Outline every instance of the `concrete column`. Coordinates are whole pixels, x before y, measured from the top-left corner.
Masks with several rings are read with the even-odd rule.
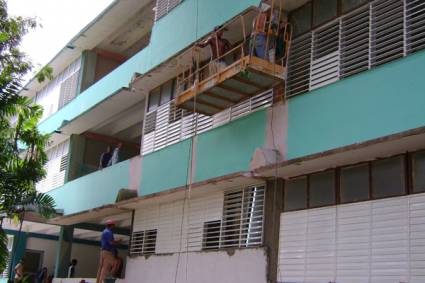
[[[280,215],[282,211],[283,207],[283,191],[284,179],[273,180],[267,181],[267,186],[265,200],[266,200],[264,228],[264,244],[266,248],[267,252],[268,261],[267,268],[267,278],[268,282],[275,283],[277,282],[278,268],[279,246]]]
[[[68,266],[71,260],[71,254],[73,237],[74,227],[72,226],[61,226],[59,237],[57,244],[56,258],[55,269],[55,278],[66,278],[67,276]]]
[[[9,267],[8,274],[9,272],[9,278],[14,278],[14,268],[21,259],[23,259],[25,253],[26,247],[27,237],[27,233],[20,231],[22,232],[19,232],[13,233],[14,238],[13,239],[13,246],[11,256],[11,264]]]
[[[86,50],[82,52],[81,63],[79,78],[79,81],[77,91],[78,95],[84,91],[92,85],[95,81],[96,64],[97,60],[97,54],[92,51]]]
[[[82,166],[84,162],[84,158],[85,146],[86,139],[84,136],[76,135],[71,135],[70,140],[69,150],[68,157],[68,167],[66,173],[65,182],[68,182],[78,178],[85,174],[82,170]]]

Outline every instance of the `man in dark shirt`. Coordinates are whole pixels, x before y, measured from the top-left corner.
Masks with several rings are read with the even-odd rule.
[[[112,268],[114,264],[115,259],[114,252],[117,245],[121,242],[114,239],[113,229],[115,226],[115,221],[111,220],[107,220],[106,227],[102,233],[101,240],[101,251],[99,264],[98,271],[96,279],[96,283],[103,283],[105,278],[111,275]]]
[[[99,169],[102,169],[108,167],[109,162],[112,156],[111,149],[111,147],[109,146],[107,146],[106,152],[102,153],[102,154],[100,158],[99,165]]]
[[[210,75],[212,75],[216,73],[227,66],[226,62],[223,56],[229,51],[231,46],[230,42],[226,39],[222,37],[223,35],[223,31],[227,31],[220,26],[214,27],[214,34],[207,38],[204,42],[197,44],[197,46],[203,48],[207,46],[210,46],[212,56],[211,58],[212,60],[209,67]]]

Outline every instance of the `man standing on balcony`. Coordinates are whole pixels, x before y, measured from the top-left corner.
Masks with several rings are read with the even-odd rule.
[[[102,154],[100,158],[99,165],[99,169],[102,169],[108,167],[112,156],[111,152],[111,148],[108,144],[106,151],[107,152],[102,153]]]
[[[120,161],[119,158],[120,151],[122,147],[122,143],[118,143],[116,147],[113,152],[112,156],[109,162],[108,166],[111,166],[119,162]]]
[[[105,278],[111,276],[112,268],[114,264],[115,260],[114,251],[115,253],[116,248],[120,243],[120,241],[115,240],[114,237],[113,231],[112,231],[115,226],[115,221],[110,219],[106,221],[106,227],[102,233],[101,240],[101,251],[98,269],[96,280],[96,283],[103,283]]]

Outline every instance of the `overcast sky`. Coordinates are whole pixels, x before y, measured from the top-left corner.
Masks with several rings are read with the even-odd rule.
[[[114,0],[7,0],[9,14],[23,16],[36,17],[42,26],[32,31],[24,38],[21,49],[28,54],[35,66],[47,64],[68,42],[74,36]]]

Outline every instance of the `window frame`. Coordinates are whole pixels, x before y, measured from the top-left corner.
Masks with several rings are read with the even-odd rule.
[[[285,180],[283,188],[283,204],[281,210],[282,213],[288,213],[296,211],[319,208],[326,207],[330,207],[336,205],[343,205],[361,202],[377,200],[404,196],[412,194],[418,194],[422,193],[425,194],[425,190],[418,192],[413,192],[413,164],[412,166],[413,159],[413,155],[420,152],[425,153],[425,149],[421,149],[415,151],[397,154],[382,158],[377,158],[373,160],[353,163],[324,170],[311,172],[311,173],[291,177]],[[374,197],[373,191],[374,191],[372,179],[372,163],[377,161],[384,160],[393,159],[396,158],[402,158],[401,162],[403,167],[399,173],[403,174],[404,190],[402,194],[379,197]],[[352,167],[366,165],[368,169],[368,182],[369,186],[368,195],[368,199],[345,202],[341,201],[341,184],[340,180],[341,176],[341,169]],[[314,174],[325,172],[333,169],[335,173],[335,204],[319,206],[311,206],[309,197],[310,193],[310,176]],[[290,210],[285,210],[286,186],[286,182],[296,179],[303,178],[307,178],[307,193],[306,200],[307,204],[305,208]]]
[[[310,15],[311,16],[310,23],[310,28],[306,31],[296,35],[293,37],[296,38],[302,36],[310,32],[335,20],[342,16],[346,15],[364,6],[369,5],[372,0],[368,0],[364,3],[357,6],[347,11],[343,12],[342,9],[342,1],[344,0],[336,0],[337,7],[337,11],[336,16],[322,23],[315,25],[314,24],[314,15],[315,11],[314,6],[314,2],[317,0],[310,0],[299,7],[289,12],[288,19],[290,18],[290,14],[303,8],[307,5],[311,5],[310,10],[311,8]]]
[[[369,200],[376,200],[388,198],[404,196],[408,194],[409,191],[408,184],[407,180],[408,172],[406,172],[406,154],[398,154],[388,157],[382,158],[378,158],[374,160],[369,162],[370,181],[371,193],[371,199]],[[404,192],[401,194],[379,197],[375,197],[374,192],[375,189],[373,185],[373,163],[386,160],[387,160],[393,159],[401,157],[402,158],[401,162],[403,167],[401,171],[400,171],[403,175],[403,180]]]

